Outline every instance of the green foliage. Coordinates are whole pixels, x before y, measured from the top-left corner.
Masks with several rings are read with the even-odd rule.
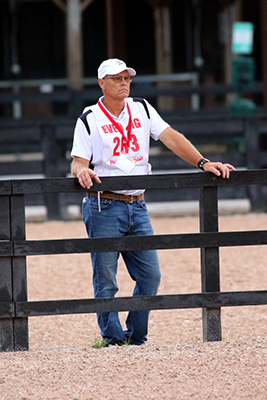
[[[98,349],[103,347],[107,347],[108,343],[106,340],[100,340],[99,338],[95,338],[94,342],[92,346],[93,348],[97,348]]]
[[[131,345],[131,336],[128,337],[128,338],[123,341],[124,345],[128,346]]]

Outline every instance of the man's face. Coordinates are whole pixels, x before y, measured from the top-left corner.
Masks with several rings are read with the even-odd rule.
[[[105,78],[101,79],[98,80],[100,86],[103,91],[104,95],[104,96],[109,97],[115,100],[123,100],[129,96],[130,90],[130,78],[129,74],[127,70],[115,75],[106,75]]]

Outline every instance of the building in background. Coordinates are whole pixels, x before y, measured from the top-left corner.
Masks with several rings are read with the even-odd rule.
[[[6,81],[54,79],[67,79],[67,84],[75,97],[84,88],[83,77],[96,77],[97,69],[102,60],[108,57],[117,57],[122,58],[136,69],[139,75],[190,73],[197,73],[199,83],[212,85],[216,83],[231,83],[231,52],[232,26],[235,21],[245,21],[254,23],[254,43],[252,56],[255,60],[255,81],[264,81],[262,56],[263,40],[262,28],[264,15],[262,11],[267,0],[106,0],[0,0],[0,82]],[[33,104],[24,105],[24,114],[44,113],[49,114],[64,112],[64,108],[59,102],[52,108],[43,102],[39,110],[35,101],[35,108]],[[166,97],[162,103],[158,102],[159,109],[187,109],[190,104],[190,96],[178,98],[168,104]],[[202,107],[207,108],[223,107],[226,101],[221,94],[202,97]],[[1,115],[11,115],[10,107],[2,103],[0,110]],[[158,88],[178,87],[179,83],[165,83],[158,84]],[[263,100],[261,95],[255,95],[253,100],[261,106]],[[42,88],[49,91],[49,87]],[[34,89],[24,89],[30,91]]]

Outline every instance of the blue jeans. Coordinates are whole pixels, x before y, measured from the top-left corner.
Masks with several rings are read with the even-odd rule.
[[[87,198],[83,205],[83,220],[85,224],[89,238],[130,236],[153,235],[153,231],[147,210],[145,201],[137,201],[132,203],[128,203],[105,199],[100,199],[101,212],[99,211],[98,200],[96,197],[92,196]],[[161,274],[156,250],[147,250],[143,251],[122,251],[121,254],[131,277],[136,283],[134,289],[133,296],[148,295],[156,295],[160,282]],[[123,331],[117,312],[107,312],[97,314],[98,322],[103,339],[112,344],[130,338],[131,344],[140,345],[144,343],[147,338],[149,311],[130,311],[126,320],[127,331]],[[104,252],[102,253],[91,253],[93,272],[93,282],[95,298],[110,298],[114,297],[118,290],[116,278],[117,270],[117,264],[120,252]]]

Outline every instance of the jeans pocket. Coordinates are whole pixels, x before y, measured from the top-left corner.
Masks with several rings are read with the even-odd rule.
[[[138,204],[143,210],[147,211],[147,206],[145,200],[141,200],[143,201],[139,201]]]
[[[113,204],[113,200],[111,199],[102,199],[104,198],[100,199],[100,205],[102,211],[102,209],[106,209],[108,208]],[[97,210],[99,209],[98,198],[93,196],[91,196],[90,199],[90,208],[93,209]]]

